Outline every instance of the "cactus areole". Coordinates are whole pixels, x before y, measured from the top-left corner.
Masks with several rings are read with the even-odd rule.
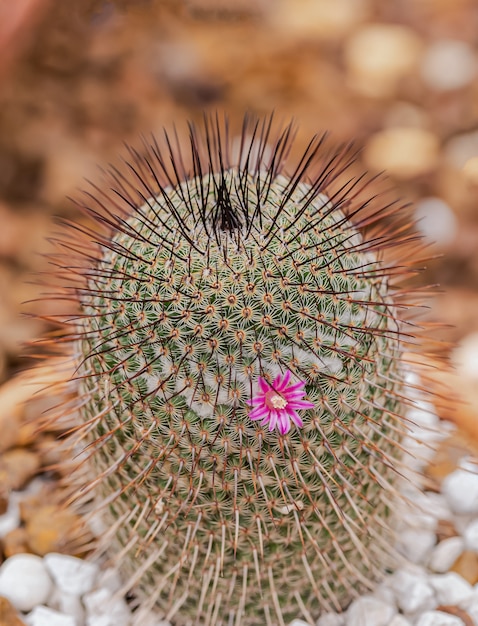
[[[131,148],[123,173],[110,169],[110,192],[96,186],[81,205],[97,225],[76,227],[80,233],[65,239],[68,254],[62,264],[68,271],[71,292],[82,308],[72,332],[81,423],[72,439],[89,479],[79,492],[106,526],[99,545],[105,547],[137,605],[136,624],[153,608],[176,625],[284,625],[299,616],[311,623],[324,611],[342,609],[393,565],[393,513],[407,399],[402,370],[403,324],[396,318],[401,296],[396,283],[409,270],[407,261],[395,262],[410,238],[401,208],[376,194],[376,182],[353,174],[354,153],[350,145],[330,150],[323,137],[314,138],[298,157],[291,125],[274,131],[274,120],[247,117],[236,135],[225,121],[208,117],[200,128],[191,125],[184,141],[175,133],[146,143],[141,154]]]

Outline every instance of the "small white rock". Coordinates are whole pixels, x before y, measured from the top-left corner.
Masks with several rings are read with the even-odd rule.
[[[121,582],[121,578],[117,569],[113,568],[108,568],[100,572],[97,582],[97,586],[103,588],[109,589],[112,593],[120,589],[122,584]]]
[[[465,601],[473,595],[473,587],[465,580],[455,572],[450,572],[448,573],[439,575],[431,576],[429,580],[432,587],[435,591],[437,598],[439,604],[446,605],[458,605]]]
[[[131,619],[131,614],[127,605],[123,599],[113,599],[110,591],[104,588],[100,588],[83,596],[83,601],[87,614],[87,626],[129,626]],[[102,619],[97,622],[95,618],[108,618],[107,620]]]
[[[414,563],[420,563],[424,561],[436,543],[436,534],[431,530],[415,528],[409,528],[400,533],[397,544],[397,549],[409,560]]]
[[[393,619],[389,622],[388,626],[412,626],[411,622],[402,615],[400,614],[396,614]]]
[[[20,526],[20,520],[19,507],[17,502],[12,498],[10,497],[7,511],[2,515],[0,515],[0,538],[4,537],[10,532]]]
[[[388,624],[396,612],[396,608],[378,599],[371,596],[362,596],[353,602],[346,613],[346,626],[388,626]]]
[[[463,469],[458,469],[446,476],[442,483],[442,492],[446,498],[452,511],[459,514],[473,514],[478,513],[478,475],[475,471],[471,471]]]
[[[70,615],[66,615],[51,609],[44,606],[36,606],[30,614],[26,616],[25,620],[28,626],[76,626],[77,624],[75,618]]]
[[[415,210],[415,217],[417,221],[417,228],[430,243],[436,243],[440,245],[449,245],[453,240],[457,231],[457,218],[448,204],[441,199],[436,197],[428,197],[417,202]]]
[[[32,610],[35,606],[40,605],[46,602],[53,586],[51,579],[45,566],[42,559],[37,556],[29,554],[18,554],[12,556],[4,562],[0,568],[0,595],[5,597],[13,604],[16,609],[26,612]]]
[[[437,91],[448,91],[458,89],[466,86],[473,80],[476,74],[477,65],[475,55],[472,47],[465,42],[457,40],[445,39],[441,39],[430,45],[424,56],[422,63],[421,72],[423,79],[429,86]]]
[[[423,575],[418,574],[404,568],[396,571],[391,580],[391,584],[395,594],[398,606],[403,612],[411,614],[435,608],[437,605],[434,590]]]
[[[440,611],[427,611],[422,614],[416,623],[416,626],[465,626],[464,622],[459,618],[448,613]]]
[[[99,569],[97,565],[72,556],[55,553],[50,553],[44,556],[44,561],[51,575],[59,589],[68,593],[79,596],[89,592],[93,588]]]
[[[86,626],[114,626],[114,622],[112,617],[108,615],[92,615],[87,617]]]
[[[435,546],[429,558],[429,566],[431,570],[437,573],[447,573],[465,548],[465,542],[462,537],[455,536],[445,539]]]
[[[392,606],[396,606],[395,595],[390,585],[388,580],[383,582],[376,585],[373,591],[373,596]]]
[[[317,622],[316,626],[344,626],[344,615],[330,612],[329,613],[325,613],[320,616]]]
[[[474,624],[478,624],[478,593],[476,593],[477,590],[475,589],[475,595],[469,600],[463,603],[463,607],[464,609],[472,619]]]
[[[463,538],[467,549],[478,553],[478,519],[474,519],[470,524],[468,524],[463,533]]]
[[[48,600],[48,606],[62,613],[73,616],[78,624],[83,624],[84,620],[84,609],[80,597],[63,591],[56,587],[53,591]]]
[[[310,626],[308,623],[300,619],[295,619],[288,625],[291,626]]]

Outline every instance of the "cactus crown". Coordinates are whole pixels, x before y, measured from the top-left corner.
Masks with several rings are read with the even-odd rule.
[[[292,144],[292,126],[274,133],[272,119],[245,119],[238,141],[231,140],[229,127],[207,118],[202,134],[191,125],[188,155],[167,133],[162,146],[154,140],[142,155],[131,149],[127,174],[111,170],[112,194],[97,188],[82,207],[104,230],[81,228],[81,240],[74,243],[78,261],[66,262],[81,309],[72,338],[78,367],[80,427],[71,445],[88,446],[84,461],[92,478],[81,494],[94,494],[97,509],[110,527],[103,537],[125,578],[125,590],[133,589],[142,602],[137,621],[154,604],[178,624],[283,624],[299,614],[311,622],[322,610],[341,609],[392,562],[391,510],[406,424],[403,414],[407,400],[400,363],[404,337],[391,282],[398,268],[384,264],[383,251],[406,242],[406,227],[398,231],[395,203],[381,205],[364,196],[368,183],[361,177],[345,180],[354,157],[350,145],[328,152],[323,137],[314,139],[299,160],[288,159]],[[251,420],[251,403],[260,391],[274,388],[283,377],[302,388],[308,408],[298,409],[301,421],[282,434],[270,424]],[[278,392],[269,410],[287,408],[287,396]]]

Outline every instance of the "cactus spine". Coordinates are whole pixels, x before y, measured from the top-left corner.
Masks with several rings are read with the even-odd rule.
[[[72,337],[77,360],[81,426],[73,439],[74,445],[86,448],[83,461],[92,481],[80,493],[91,494],[107,527],[103,542],[139,601],[138,624],[149,607],[159,607],[175,624],[282,625],[301,614],[310,622],[324,610],[339,610],[393,564],[392,534],[395,489],[406,422],[403,417],[407,398],[401,368],[402,324],[397,318],[393,280],[398,268],[385,265],[383,250],[401,245],[408,236],[392,234],[397,227],[397,208],[360,201],[367,184],[359,178],[343,182],[354,157],[349,147],[328,153],[322,138],[313,140],[298,161],[288,158],[292,143],[291,126],[274,134],[272,120],[245,119],[239,142],[230,141],[228,126],[208,119],[202,132],[191,126],[189,150],[180,150],[167,135],[163,147],[153,141],[143,157],[131,149],[128,175],[111,170],[114,192],[89,194],[84,207],[103,232],[83,228],[82,243],[76,242],[77,260],[64,262],[75,282],[72,289],[82,308]],[[304,427],[293,426],[285,435],[250,417],[250,400],[259,393],[259,377],[269,383],[289,372],[291,384],[304,381],[306,398],[314,407],[299,411]]]

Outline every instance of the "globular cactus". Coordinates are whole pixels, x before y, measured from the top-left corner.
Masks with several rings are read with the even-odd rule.
[[[301,158],[289,157],[293,143],[291,126],[275,133],[271,119],[246,119],[236,140],[226,123],[208,119],[201,131],[191,125],[187,150],[172,136],[145,146],[144,155],[131,150],[125,173],[111,168],[112,191],[87,193],[84,208],[96,221],[96,228],[78,227],[80,238],[64,240],[69,255],[62,263],[72,281],[69,288],[82,307],[72,334],[77,370],[79,426],[72,441],[90,478],[80,491],[81,501],[91,497],[106,527],[103,543],[138,603],[138,625],[152,606],[178,625],[283,625],[300,614],[311,624],[323,610],[340,610],[395,563],[392,531],[408,399],[403,373],[404,325],[397,316],[400,293],[395,282],[410,269],[407,261],[391,263],[383,255],[412,239],[397,205],[364,196],[376,184],[361,177],[346,179],[355,155],[349,146],[329,151],[322,136],[311,141]]]

